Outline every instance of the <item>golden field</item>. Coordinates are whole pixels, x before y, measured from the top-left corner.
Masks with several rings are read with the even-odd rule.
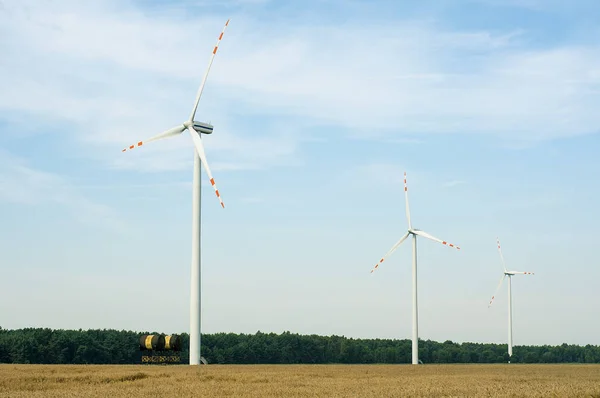
[[[404,397],[408,396],[447,397],[600,397],[600,365],[533,365],[504,364],[500,365],[233,365],[212,365],[195,367],[177,365],[0,365],[0,397],[207,397]]]

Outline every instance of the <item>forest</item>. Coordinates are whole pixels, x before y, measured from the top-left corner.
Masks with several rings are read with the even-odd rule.
[[[411,342],[408,338],[403,340],[381,339],[358,339],[338,336],[301,335],[288,332],[279,334],[258,332],[254,334],[219,333],[202,335],[202,355],[211,364],[398,364],[411,362]],[[139,348],[139,339],[142,334],[155,334],[161,332],[139,332],[107,329],[99,330],[55,330],[47,328],[31,328],[8,330],[0,327],[0,363],[41,364],[139,364],[143,353]],[[424,363],[503,363],[509,360],[506,344],[437,342],[429,340],[419,340],[419,358]],[[511,363],[600,363],[600,346],[583,346],[562,344],[557,346],[514,346]],[[181,334],[182,343],[181,362],[188,363],[189,335]]]

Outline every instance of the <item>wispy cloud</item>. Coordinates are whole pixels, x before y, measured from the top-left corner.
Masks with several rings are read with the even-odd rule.
[[[281,19],[269,24],[235,12],[214,66],[201,104],[200,117],[212,118],[219,133],[206,139],[208,160],[223,170],[255,169],[284,164],[301,164],[298,155],[306,126],[332,126],[354,136],[396,139],[399,133],[414,136],[444,133],[492,134],[518,140],[532,141],[595,132],[600,128],[599,93],[600,47],[559,45],[538,49],[526,47],[527,31],[511,29],[503,32],[473,31],[451,31],[426,21],[406,20],[394,25],[288,25]],[[58,0],[48,4],[25,1],[4,6],[11,10],[0,16],[0,50],[5,56],[0,68],[0,113],[27,129],[58,119],[69,126],[61,131],[84,145],[81,153],[120,168],[145,171],[180,170],[190,166],[189,140],[177,139],[147,148],[139,155],[117,157],[121,147],[180,123],[187,116],[210,48],[228,15],[206,14],[192,18],[178,7],[147,13],[133,4],[108,0],[92,3]],[[44,59],[44,74],[37,73],[40,59]]]
[[[466,181],[460,180],[454,180],[443,183],[445,184],[442,185],[447,188],[455,187],[456,186],[466,184]]]
[[[540,0],[469,0],[469,2],[474,3],[478,3],[490,6],[507,7],[513,7],[520,8],[533,9],[538,10],[543,8],[544,4],[549,5],[553,1],[544,0],[546,1]]]
[[[245,203],[249,203],[253,204],[258,203],[263,203],[264,201],[264,199],[259,197],[243,197],[245,198],[241,198],[241,201]]]
[[[380,139],[381,142],[393,144],[421,144],[425,142],[426,141],[422,139],[412,138],[391,138],[385,137]]]
[[[360,173],[364,176],[364,179],[368,179],[379,184],[395,185],[399,184],[403,184],[404,178],[404,170],[399,165],[387,163],[371,163],[361,167]],[[363,179],[358,180],[363,182]]]
[[[170,181],[168,182],[146,183],[142,184],[136,183],[110,184],[77,184],[78,188],[82,190],[107,191],[130,189],[131,190],[140,189],[142,190],[155,189],[159,190],[177,188],[183,188],[187,189],[191,187],[191,182],[185,181]]]
[[[35,206],[49,203],[63,207],[71,212],[74,220],[87,224],[108,228],[114,231],[125,233],[129,231],[128,225],[119,218],[117,213],[107,205],[94,201],[83,194],[79,188],[60,175],[36,169],[32,167],[23,159],[0,149],[0,201],[9,202],[27,206]]]

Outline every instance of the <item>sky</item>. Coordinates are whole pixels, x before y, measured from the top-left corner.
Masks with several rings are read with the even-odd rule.
[[[407,240],[375,273],[369,270],[407,230],[402,179],[407,171],[412,226],[460,246],[460,251],[423,239],[418,239],[419,335],[421,339],[506,343],[508,304],[506,281],[490,309],[487,305],[504,271],[495,244],[499,236],[508,268],[536,273],[512,278],[514,345],[600,344],[600,303],[597,299],[599,214],[600,133],[600,8],[595,1],[491,0],[390,1],[158,0],[0,0],[0,326],[4,328],[41,327],[71,329],[106,328],[177,333],[189,331],[193,145],[187,134],[122,153],[120,149],[179,124],[188,117],[211,51],[226,20],[231,17],[202,96],[196,119],[214,124],[214,134],[203,137],[208,161],[225,204],[222,210],[204,173],[202,188],[202,332],[335,334],[358,338],[412,338],[411,244]]]

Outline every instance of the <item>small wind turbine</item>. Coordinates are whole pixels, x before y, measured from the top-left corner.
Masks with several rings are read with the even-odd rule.
[[[411,235],[413,237],[412,276],[413,315],[412,346],[412,364],[419,364],[418,351],[418,316],[417,293],[417,250],[416,239],[418,235],[443,244],[444,245],[460,250],[459,247],[435,237],[421,230],[412,228],[409,207],[407,188],[406,172],[405,171],[404,178],[405,203],[408,226],[408,232],[401,237],[399,241],[395,244],[375,266],[371,271],[371,273],[375,271],[384,260],[389,256]]]
[[[497,237],[497,246],[500,256],[504,270],[503,276],[501,278],[496,290],[489,303],[488,308],[491,307],[495,297],[503,282],[505,277],[508,276],[508,353],[510,358],[512,355],[513,340],[512,331],[512,297],[511,284],[512,276],[519,274],[529,275],[533,275],[533,272],[513,271],[508,271],[506,268],[504,259],[502,253],[500,243]]]
[[[200,134],[212,134],[213,126],[209,123],[198,122],[194,120],[199,101],[205,85],[209,71],[218,49],[219,44],[229,23],[228,19],[223,29],[212,52],[208,66],[200,85],[190,117],[180,125],[167,130],[145,141],[141,141],[122,150],[124,152],[141,146],[147,143],[178,135],[186,130],[190,133],[194,146],[193,198],[192,215],[192,250],[191,273],[190,320],[190,346],[189,361],[190,365],[199,365],[201,361],[207,363],[201,358],[200,311],[200,288],[201,282],[200,278],[201,260],[200,256],[201,234],[201,161],[223,209],[224,205],[207,162],[203,144]]]

